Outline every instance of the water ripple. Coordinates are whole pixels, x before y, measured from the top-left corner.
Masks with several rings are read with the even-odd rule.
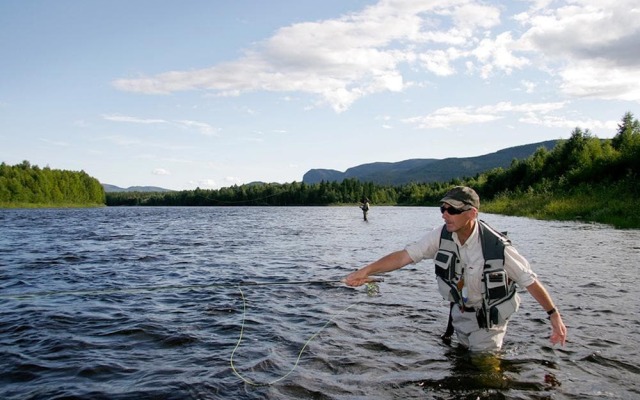
[[[437,294],[429,261],[389,274],[376,296],[335,283],[282,286],[283,282],[336,280],[358,267],[421,236],[424,231],[442,221],[437,209],[376,207],[365,224],[357,208],[210,208],[112,208],[73,210],[0,210],[0,398],[5,399],[353,399],[390,398],[477,399],[628,399],[640,397],[640,353],[636,345],[640,335],[640,308],[633,294],[639,278],[633,266],[639,261],[640,232],[618,231],[599,225],[547,222],[491,215],[484,219],[507,231],[553,294],[569,328],[569,342],[565,348],[552,347],[548,341],[549,327],[545,312],[525,293],[521,311],[513,318],[502,354],[480,359],[440,341],[449,309]],[[287,378],[271,386],[253,386],[239,379],[231,370],[230,357],[235,346],[235,367],[247,379],[263,383],[276,380],[298,366]]]

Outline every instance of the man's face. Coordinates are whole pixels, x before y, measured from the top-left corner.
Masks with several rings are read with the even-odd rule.
[[[447,203],[443,203],[440,208],[443,218],[445,222],[447,231],[452,232],[456,232],[462,229],[469,229],[473,227],[473,222],[477,216],[477,210],[473,208],[466,209],[456,209]]]

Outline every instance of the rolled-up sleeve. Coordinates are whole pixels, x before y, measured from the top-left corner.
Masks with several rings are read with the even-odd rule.
[[[440,235],[442,227],[436,227],[419,240],[404,247],[414,264],[425,259],[433,259],[438,251],[440,239]]]
[[[505,249],[505,263],[504,267],[507,274],[520,288],[525,288],[532,284],[537,280],[537,276],[532,270],[528,261],[521,255],[518,252],[513,246],[507,246]]]

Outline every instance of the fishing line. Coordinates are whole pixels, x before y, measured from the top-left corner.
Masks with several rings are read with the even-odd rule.
[[[40,297],[63,296],[68,295],[83,296],[87,296],[124,293],[128,294],[146,292],[155,292],[172,290],[177,291],[204,289],[218,287],[258,286],[285,285],[304,285],[340,283],[342,280],[308,280],[306,281],[291,281],[269,282],[251,282],[251,281],[236,283],[214,283],[204,284],[182,285],[138,286],[140,287],[121,288],[87,289],[60,291],[43,291],[14,294],[0,294],[0,299],[27,299]]]
[[[178,291],[204,289],[218,287],[234,287],[239,290],[243,303],[243,314],[239,338],[230,356],[230,365],[234,374],[245,383],[252,386],[270,386],[287,378],[297,367],[304,351],[313,340],[331,323],[351,308],[361,303],[360,301],[350,305],[340,311],[332,317],[316,332],[306,341],[299,352],[292,368],[284,375],[272,381],[264,383],[255,382],[243,376],[236,368],[234,362],[234,357],[243,339],[245,326],[247,308],[246,299],[242,290],[243,286],[301,285],[344,283],[344,280],[309,280],[303,281],[261,282],[219,283],[184,285],[145,286],[126,288],[112,288],[89,290],[47,291],[31,292],[19,294],[0,294],[0,299],[13,299],[22,300],[43,297],[72,295],[77,296],[92,296],[124,293],[128,294],[146,292],[154,292],[171,290]],[[366,287],[368,296],[375,296],[380,292],[377,283],[384,282],[384,278],[369,278]]]
[[[253,381],[245,377],[236,370],[234,363],[234,356],[242,341],[244,331],[246,316],[246,299],[240,286],[238,286],[243,302],[243,315],[240,333],[238,341],[231,354],[230,359],[230,365],[233,372],[237,377],[250,386],[269,386],[281,381],[288,377],[297,367],[304,351],[313,339],[315,339],[327,326],[340,316],[353,307],[363,302],[359,301],[348,306],[340,311],[332,317],[315,333],[305,342],[298,354],[295,362],[291,369],[282,376],[269,382],[261,383]],[[369,280],[366,286],[368,296],[373,296],[379,294],[378,282],[382,282],[385,280],[381,278],[374,278]]]
[[[340,311],[326,322],[323,326],[306,341],[299,352],[292,368],[282,376],[269,382],[261,383],[253,381],[243,376],[236,368],[234,364],[234,356],[242,341],[244,332],[246,313],[246,299],[242,290],[241,287],[238,287],[243,301],[243,315],[239,338],[230,356],[230,365],[233,372],[237,377],[250,386],[269,386],[281,381],[288,377],[297,367],[304,351],[313,339],[314,339],[333,321],[351,308],[361,303],[361,301],[352,304]],[[366,285],[374,285],[374,283],[369,283]]]

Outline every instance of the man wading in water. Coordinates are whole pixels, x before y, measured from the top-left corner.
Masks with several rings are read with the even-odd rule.
[[[369,205],[369,199],[365,197],[363,197],[360,207],[362,209],[363,213],[364,221],[368,221],[367,216],[370,206]]]
[[[350,286],[359,286],[367,283],[371,275],[392,271],[425,259],[433,259],[439,291],[445,299],[452,303],[450,318],[460,344],[472,351],[496,351],[501,349],[509,318],[519,307],[520,299],[515,286],[525,287],[547,313],[550,319],[552,331],[550,339],[553,344],[565,344],[567,331],[560,314],[545,287],[538,281],[527,260],[518,253],[508,239],[478,219],[479,197],[472,188],[458,186],[449,191],[441,201],[440,209],[445,223],[429,232],[421,239],[398,251],[391,253],[347,276],[343,281]]]

